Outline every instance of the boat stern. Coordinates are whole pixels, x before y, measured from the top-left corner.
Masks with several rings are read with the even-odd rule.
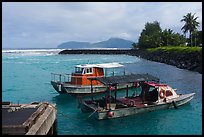
[[[51,81],[51,84],[56,91],[61,94],[66,93],[66,92],[63,88],[62,83],[58,81]]]

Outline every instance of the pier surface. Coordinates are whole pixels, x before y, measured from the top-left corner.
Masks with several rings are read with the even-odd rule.
[[[56,118],[57,112],[55,105],[47,103],[48,102],[40,102],[42,103],[37,102],[29,104],[13,104],[2,102],[2,134],[5,135],[50,135],[57,134],[56,126],[57,122]]]

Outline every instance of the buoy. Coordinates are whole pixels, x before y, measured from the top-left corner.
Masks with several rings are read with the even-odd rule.
[[[134,82],[135,89],[136,88],[140,87],[139,86],[139,82]]]
[[[161,87],[159,94],[160,92],[160,97],[161,99],[166,98],[166,90],[162,88]]]
[[[130,102],[130,106],[134,106],[135,104],[135,102],[131,100]]]
[[[112,85],[111,87],[110,85],[109,90],[112,91],[113,89]]]
[[[175,109],[179,109],[178,108],[175,102],[173,100],[172,103]]]
[[[112,112],[110,108],[107,113],[108,117],[113,117],[114,116],[114,112],[113,111]]]

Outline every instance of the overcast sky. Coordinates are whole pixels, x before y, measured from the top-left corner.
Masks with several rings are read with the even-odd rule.
[[[137,42],[141,32],[144,27],[145,23],[149,22],[158,21],[162,29],[171,29],[175,32],[182,33],[180,29],[184,24],[184,22],[180,22],[184,15],[190,12],[199,17],[197,20],[200,24],[198,30],[202,30],[202,2],[129,2],[84,2],[86,3],[80,2],[44,2],[46,3],[38,2],[29,2],[25,3],[21,2],[17,3],[11,2],[2,2],[2,43],[3,48],[54,48],[64,42],[71,41],[90,42],[92,43],[107,40],[112,37],[116,37]]]

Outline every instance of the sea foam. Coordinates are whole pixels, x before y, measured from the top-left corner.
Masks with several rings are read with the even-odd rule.
[[[3,54],[12,55],[28,56],[44,56],[55,55],[59,53],[59,52],[63,50],[64,49],[10,49],[8,50],[7,48],[6,50],[2,50],[2,52]]]

